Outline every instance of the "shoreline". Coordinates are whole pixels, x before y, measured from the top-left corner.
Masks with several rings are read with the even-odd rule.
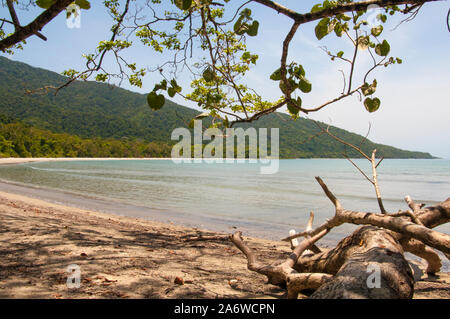
[[[285,298],[284,290],[266,283],[266,277],[247,270],[247,260],[230,242],[222,240],[198,241],[185,242],[186,236],[220,236],[227,235],[236,230],[229,227],[223,231],[210,229],[208,223],[180,215],[178,220],[170,211],[161,212],[165,219],[159,219],[153,214],[141,215],[127,215],[130,206],[111,201],[110,207],[115,207],[118,212],[107,209],[92,209],[91,198],[79,195],[79,200],[83,205],[74,205],[66,201],[65,192],[12,182],[0,182],[0,298],[221,298]],[[269,264],[290,254],[289,244],[278,240],[265,239],[240,226],[250,247],[258,251],[260,260]],[[416,284],[415,298],[435,298],[450,299],[450,273],[444,272],[437,278],[424,278]],[[81,269],[81,287],[77,289],[67,289],[67,265],[78,264]],[[36,157],[12,162],[11,158],[7,164],[17,164],[35,161]],[[80,158],[57,158],[53,161],[76,160]],[[53,196],[53,201],[43,195],[42,190]],[[182,279],[183,286],[174,282],[177,277]],[[47,157],[36,160],[47,161]],[[186,219],[190,221],[189,226],[185,224]],[[237,283],[230,286],[230,280]]]
[[[70,161],[95,161],[118,160],[171,160],[171,158],[119,158],[107,157],[103,158],[97,157],[96,158],[90,157],[64,157],[46,158],[42,157],[38,158],[14,158],[11,157],[7,158],[0,158],[0,165],[18,164],[36,162],[47,162]]]
[[[10,157],[6,158],[0,158],[0,165],[7,165],[28,163],[35,162],[48,162],[71,161],[101,161],[124,160],[173,160],[172,158],[166,157],[152,157],[146,158],[138,157],[136,158],[126,157],[117,158],[111,157],[51,157],[47,158],[43,157],[29,158]],[[317,159],[324,160],[345,160],[345,158],[281,158],[278,160],[306,160],[310,159],[317,160]],[[427,158],[388,158],[385,160],[404,160],[408,159],[415,160],[430,160]],[[195,160],[192,158],[177,158],[177,160]],[[450,160],[445,158],[433,158],[431,159]],[[359,158],[350,158],[353,159],[361,159]]]
[[[227,240],[185,241],[190,236],[219,236],[228,234],[155,221],[146,220],[93,211],[52,203],[22,195],[0,191],[0,257],[0,298],[212,298],[285,298],[284,290],[266,283],[266,277],[247,270],[247,261],[240,251]],[[438,278],[426,278],[416,283],[414,298],[450,298],[450,273],[440,273]],[[259,259],[265,263],[271,263],[276,259],[285,258],[290,254],[289,243],[250,237],[245,237],[250,247],[258,251]],[[81,287],[76,289],[69,289],[66,284],[68,274],[67,266],[77,264],[81,271]],[[183,285],[177,283],[181,278]]]
[[[245,257],[227,240],[185,241],[185,237],[226,235],[228,234],[139,219],[92,211],[51,203],[17,194],[0,192],[0,257],[0,298],[207,298],[282,298],[284,291],[272,285],[267,285],[265,277],[249,271]],[[273,256],[286,256],[291,251],[286,243],[248,237],[251,246],[261,252],[261,259],[269,262]],[[81,286],[77,289],[69,289],[66,284],[68,265],[78,265],[81,270]],[[175,283],[177,277],[182,279],[183,285]],[[236,284],[230,285],[230,280],[237,280]]]
[[[103,198],[85,195],[63,190],[25,184],[19,182],[0,179],[0,192],[16,194],[20,194],[33,199],[39,199],[50,203],[77,208],[83,210],[101,212],[109,215],[126,217],[131,218],[138,218],[145,221],[154,221],[167,224],[170,223],[184,227],[193,228],[203,228],[215,232],[224,232],[229,233],[238,230],[242,231],[245,236],[249,236],[271,240],[278,240],[284,237],[288,234],[286,230],[295,226],[289,225],[282,225],[244,220],[239,220],[217,216],[196,215],[165,209],[160,209],[137,205],[117,200]],[[322,241],[326,243],[325,247],[337,243],[341,236],[333,234]]]

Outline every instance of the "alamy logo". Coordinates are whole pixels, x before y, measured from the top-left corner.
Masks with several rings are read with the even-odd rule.
[[[81,271],[80,267],[76,264],[72,264],[67,267],[67,270],[68,275],[66,283],[68,289],[75,289],[80,288],[81,284]]]
[[[372,4],[368,6],[366,11],[368,15],[368,16],[366,20],[368,24],[369,27],[375,27],[381,24],[382,21],[380,16],[383,12],[382,8],[379,6],[375,4]]]
[[[74,28],[80,28],[81,26],[81,9],[78,5],[74,4],[70,4],[66,9],[66,23],[67,27],[71,29]]]
[[[171,135],[171,140],[180,140],[172,149],[171,155],[174,163],[199,163],[203,162],[210,163],[243,163],[245,162],[267,164],[260,167],[260,174],[274,174],[278,172],[279,166],[279,128],[271,128],[270,137],[270,157],[268,153],[268,141],[267,128],[259,128],[258,132],[255,128],[227,128],[223,131],[217,128],[209,128],[202,132],[202,120],[194,120],[194,138],[192,143],[191,131],[186,128],[176,128]],[[212,141],[207,144],[203,146],[203,141]],[[225,159],[224,156],[224,139],[225,141]]]
[[[370,263],[367,268],[366,272],[370,274],[367,278],[366,283],[368,288],[380,288],[381,286],[381,271],[380,266],[376,264]]]

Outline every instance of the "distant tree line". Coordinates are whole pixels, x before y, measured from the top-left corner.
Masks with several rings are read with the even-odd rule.
[[[83,138],[65,133],[54,133],[50,131],[37,128],[28,125],[21,122],[16,122],[12,119],[4,115],[0,115],[0,157],[170,157],[171,151],[171,146],[165,143],[159,142],[147,142],[137,139],[114,139],[92,138]]]

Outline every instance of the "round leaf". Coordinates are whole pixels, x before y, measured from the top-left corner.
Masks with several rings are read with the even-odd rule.
[[[376,37],[377,37],[381,34],[383,30],[383,26],[381,25],[378,26],[371,29],[371,34]]]
[[[169,96],[171,97],[175,97],[174,96],[176,93],[175,89],[173,87],[169,87],[167,91]]]
[[[375,48],[376,55],[377,54],[381,56],[386,56],[388,55],[390,51],[390,47],[389,43],[385,40],[382,40],[384,41],[380,44],[377,44]]]
[[[270,79],[274,81],[280,81],[281,79],[281,72],[280,68],[278,69],[271,74]]]
[[[322,39],[325,36],[330,32],[328,24],[329,24],[330,20],[329,18],[325,18],[321,20],[320,20],[316,27],[315,28],[315,34],[318,40]]]
[[[40,7],[40,8],[47,9],[56,1],[54,0],[37,0],[36,3],[36,5]]]
[[[297,115],[299,113],[299,109],[296,107],[294,103],[291,102],[287,104],[287,108],[290,114],[295,115]]]
[[[214,80],[215,76],[214,72],[213,71],[210,67],[209,67],[205,69],[203,73],[203,78],[208,82],[212,82]]]
[[[258,32],[259,24],[259,22],[257,21],[253,21],[252,26],[251,24],[249,28],[248,27],[247,34],[250,36],[256,36]]]
[[[89,10],[91,6],[89,1],[85,0],[76,0],[75,3],[77,5],[82,9]]]
[[[147,102],[150,108],[154,110],[158,110],[162,108],[165,103],[165,97],[162,95],[155,92],[150,92],[147,96]]]
[[[187,10],[191,7],[192,3],[192,0],[175,0],[175,5],[181,10]]]
[[[302,77],[298,85],[299,89],[304,93],[309,93],[311,90],[312,89],[312,85],[306,78]]]
[[[379,108],[381,103],[379,99],[377,98],[372,99],[370,98],[366,98],[364,101],[364,105],[367,111],[372,113],[373,112],[377,111]]]
[[[358,45],[358,49],[362,50],[366,50],[369,46],[370,42],[370,40],[368,36],[359,36],[357,40]]]

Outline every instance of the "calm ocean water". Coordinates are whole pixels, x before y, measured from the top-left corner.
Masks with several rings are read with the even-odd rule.
[[[166,221],[172,220],[182,224],[230,232],[234,227],[244,230],[246,234],[275,239],[285,236],[292,227],[300,231],[305,227],[310,211],[315,211],[315,226],[334,214],[334,208],[324,194],[314,177],[319,175],[347,209],[379,212],[372,185],[346,160],[334,159],[301,159],[296,160],[281,160],[279,173],[271,175],[260,175],[260,164],[239,163],[229,164],[176,164],[169,160],[127,161],[83,161],[30,163],[17,165],[5,165],[0,167],[0,179],[38,187],[40,191],[33,192],[33,196],[92,209],[98,209],[131,216]],[[444,200],[450,196],[450,160],[384,160],[378,169],[380,187],[386,209],[390,211],[408,208],[403,200],[405,195],[410,195],[414,200],[431,205]],[[326,237],[331,242],[341,238],[355,227],[346,224],[334,230]],[[362,160],[355,161],[370,174],[369,162]],[[439,230],[450,234],[450,226],[439,226]],[[52,198],[46,189],[59,190]]]

